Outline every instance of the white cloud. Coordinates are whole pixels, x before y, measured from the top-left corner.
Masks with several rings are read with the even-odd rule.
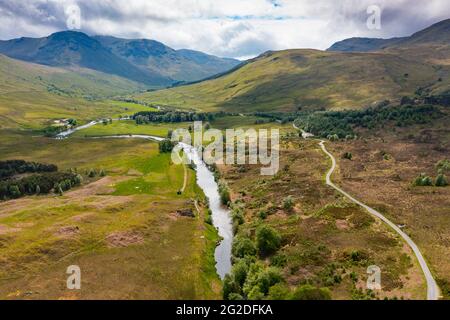
[[[190,48],[222,56],[241,57],[253,56],[267,50],[277,50],[291,48],[308,48],[325,49],[335,42],[353,36],[383,37],[402,36],[410,34],[433,23],[450,17],[450,2],[446,0],[398,0],[394,1],[384,0],[216,0],[37,0],[16,1],[12,0],[0,0],[0,38],[4,39],[23,36],[45,36],[52,32],[65,29],[65,18],[64,10],[69,4],[77,3],[82,9],[82,30],[90,34],[105,34],[130,38],[149,38],[157,40],[175,48]],[[370,30],[366,28],[367,7],[373,4],[379,5],[383,10],[381,30]]]

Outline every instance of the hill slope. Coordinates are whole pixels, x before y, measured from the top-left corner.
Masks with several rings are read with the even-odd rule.
[[[143,85],[126,79],[98,72],[88,69],[64,69],[40,65],[16,60],[0,55],[0,128],[39,127],[50,119],[71,117],[86,120],[111,113],[111,104],[90,100],[109,96],[124,95],[140,89],[145,89]],[[114,108],[118,114],[122,112],[123,108]]]
[[[343,40],[332,45],[327,51],[356,52],[365,52],[382,50],[388,48],[401,48],[427,44],[428,45],[448,45],[450,42],[450,19],[446,19],[433,25],[408,37],[387,39],[363,38],[352,38]]]
[[[179,107],[207,110],[224,110],[240,112],[267,111],[284,111],[328,109],[355,109],[362,108],[384,100],[398,99],[405,95],[411,96],[420,91],[433,94],[440,94],[450,91],[450,19],[436,24],[407,38],[398,38],[386,40],[378,39],[352,38],[336,44],[326,52],[311,50],[289,50],[278,52],[268,52],[259,57],[223,74],[195,84],[140,95],[138,98],[154,103]],[[351,52],[355,50],[372,52]],[[335,52],[336,48],[344,52]]]
[[[86,68],[101,72],[118,76],[129,79],[134,81],[156,86],[170,84],[172,80],[158,74],[144,71],[138,68],[127,61],[113,54],[105,48],[96,40],[82,33],[78,32],[67,31],[53,34],[49,37],[37,39],[25,38],[0,42],[0,53],[16,59],[27,61],[50,66],[63,67],[75,67]]]
[[[217,78],[191,85],[148,93],[138,96],[138,98],[152,103],[205,110],[224,110],[242,112],[265,111],[293,111],[299,109],[347,109],[360,108],[385,99],[392,99],[407,95],[413,94],[418,87],[432,85],[438,82],[438,73],[432,66],[387,53],[339,53],[310,50],[289,50],[278,52],[269,52],[246,64],[234,71]]]

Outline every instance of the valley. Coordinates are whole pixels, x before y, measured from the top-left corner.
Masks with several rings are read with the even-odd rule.
[[[449,19],[409,37],[391,40],[349,38],[324,51],[305,49],[270,51],[245,62],[221,58],[190,50],[175,50],[153,40],[125,39],[65,31],[42,38],[24,38],[0,42],[0,100],[0,161],[4,176],[0,175],[0,300],[110,300],[219,300],[421,300],[450,299],[450,188],[447,181],[450,176],[450,81],[448,33]],[[261,164],[176,164],[170,154],[176,143],[167,140],[176,129],[183,129],[194,136],[194,121],[202,121],[202,129],[223,133],[228,129],[279,129],[279,171],[269,176],[260,175]],[[78,265],[82,272],[82,290],[69,290],[66,286],[67,266]],[[374,265],[381,270],[381,288],[373,290],[367,287],[368,269]],[[47,178],[56,184],[45,189],[35,185]],[[76,177],[77,183],[59,179],[61,173]],[[183,153],[195,158],[196,153],[185,144]],[[58,134],[76,128],[80,129],[58,140]],[[8,160],[24,160],[13,167]],[[137,139],[149,135],[157,139]],[[52,168],[53,173],[38,168]],[[310,132],[306,140],[301,133]]]

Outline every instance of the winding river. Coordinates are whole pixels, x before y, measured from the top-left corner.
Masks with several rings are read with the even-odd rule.
[[[202,189],[204,193],[209,200],[209,206],[212,212],[213,225],[218,229],[218,233],[222,240],[216,248],[215,252],[216,270],[222,281],[227,273],[229,274],[232,266],[231,261],[231,253],[233,237],[232,219],[229,210],[222,205],[219,193],[219,189],[213,173],[202,160],[197,149],[190,145],[179,143],[186,155],[195,165],[198,186]],[[157,141],[161,141],[165,138],[147,135],[113,135],[111,136],[94,137],[91,139],[106,139],[110,138],[125,139],[133,138],[136,139],[143,139]],[[61,133],[56,136],[57,139],[64,139],[76,132],[94,126],[100,122],[93,121],[87,124]]]

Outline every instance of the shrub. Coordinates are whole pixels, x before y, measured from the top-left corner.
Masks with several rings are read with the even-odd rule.
[[[236,237],[233,242],[232,251],[233,256],[237,258],[243,258],[247,256],[252,256],[256,255],[256,249],[255,245],[249,238],[243,237]]]
[[[231,200],[230,192],[229,191],[228,187],[225,182],[221,181],[219,183],[219,192],[222,204],[224,205],[228,205]]]
[[[439,174],[443,174],[447,172],[450,172],[450,160],[445,159],[440,161],[436,164],[436,169],[437,169]]]
[[[242,225],[245,221],[244,215],[241,209],[237,208],[235,208],[232,212],[231,214],[233,221],[234,222],[238,224],[238,225]]]
[[[290,296],[290,292],[289,288],[286,284],[282,283],[279,283],[269,288],[268,299],[273,300],[287,300]]]
[[[243,293],[251,300],[259,300],[263,298],[268,294],[270,287],[282,282],[283,280],[280,270],[276,268],[272,267],[266,268],[261,262],[257,262],[252,264],[249,269],[245,283],[243,287]]]
[[[21,193],[18,186],[17,185],[13,185],[9,187],[9,192],[12,198],[19,198],[21,195]]]
[[[96,176],[96,171],[94,169],[90,169],[88,173],[88,177],[93,178]]]
[[[448,186],[448,181],[445,175],[441,174],[439,174],[436,179],[435,185],[438,187],[443,187]]]
[[[268,216],[268,212],[264,210],[262,210],[258,212],[258,216],[260,219],[265,220]]]
[[[284,210],[291,211],[293,209],[294,205],[294,201],[292,196],[287,196],[283,201],[283,202],[282,206]]]
[[[261,225],[256,231],[256,240],[258,252],[262,255],[268,255],[273,253],[277,251],[281,245],[281,237],[275,229],[265,225]]]
[[[293,293],[291,297],[292,300],[331,300],[331,294],[328,288],[317,288],[313,286],[309,285],[304,285],[299,287],[293,292]]]
[[[175,143],[168,139],[165,139],[159,142],[159,149],[160,153],[171,153],[175,146]]]
[[[416,186],[431,186],[433,185],[433,181],[432,181],[431,177],[424,175],[426,174],[421,174],[415,179],[414,184]]]
[[[234,278],[236,283],[241,287],[243,286],[247,278],[247,275],[249,270],[249,266],[246,260],[245,259],[241,259],[236,263],[234,264],[232,270],[232,274]]]
[[[352,153],[348,152],[347,152],[343,154],[342,158],[345,159],[352,160],[353,156]]]
[[[233,277],[230,275],[226,275],[223,281],[223,287],[222,291],[223,297],[224,300],[228,300],[231,294],[234,293],[238,292],[240,291],[239,287],[235,281],[234,282],[234,277]]]

